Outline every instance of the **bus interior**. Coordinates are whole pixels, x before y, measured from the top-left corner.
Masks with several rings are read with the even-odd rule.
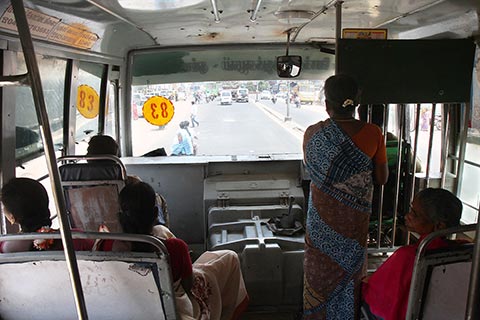
[[[480,198],[480,17],[479,0],[366,1],[356,0],[257,0],[251,1],[217,0],[144,0],[6,0],[0,2],[0,65],[2,69],[0,96],[0,185],[17,176],[38,179],[48,190],[54,226],[60,228],[63,242],[71,241],[72,210],[93,216],[104,207],[106,198],[124,185],[127,173],[148,183],[167,200],[170,230],[188,244],[193,260],[207,250],[231,249],[238,254],[251,303],[242,319],[298,319],[302,313],[305,222],[311,181],[303,162],[302,140],[306,127],[327,118],[323,86],[329,76],[339,73],[353,74],[362,89],[361,103],[367,106],[370,123],[374,106],[383,105],[382,130],[397,136],[387,147],[390,175],[387,185],[378,189],[370,224],[368,248],[368,272],[372,272],[400,246],[417,240],[417,235],[407,232],[403,219],[415,194],[427,186],[450,189],[463,203],[462,226],[457,236],[477,242],[470,253],[463,307],[455,311],[458,318],[475,319],[479,318],[479,246],[477,226]],[[65,254],[42,253],[41,259],[67,261],[62,282],[70,275],[72,290],[71,309],[56,318],[76,316],[81,319],[109,318],[81,284],[82,272],[100,261],[112,262],[113,258],[76,254],[65,244]],[[65,177],[62,166],[84,162],[89,139],[98,134],[111,135],[119,144],[119,164],[114,177],[76,182]],[[192,153],[174,155],[178,127],[187,120],[192,142]],[[9,263],[36,264],[33,252],[9,256],[0,254],[0,272],[14,272]],[[23,319],[22,306],[12,306],[0,299],[0,315],[6,319]],[[409,306],[409,317],[432,319],[439,315],[411,300]],[[162,310],[151,310],[149,316],[177,320],[172,301],[166,301]],[[1,239],[10,239],[19,229],[8,223],[2,210]],[[162,279],[151,289],[164,297],[169,295],[170,279]],[[127,258],[164,267],[165,259],[134,257]],[[7,297],[15,283],[7,280],[1,287]],[[82,195],[76,189],[93,183],[95,188]],[[91,237],[99,237],[94,226],[86,224]],[[91,207],[79,209],[93,197],[98,199]],[[111,312],[121,318],[123,308]],[[114,203],[109,212],[119,212]],[[271,97],[262,99],[265,90]],[[299,104],[294,96],[302,94]],[[38,294],[49,294],[44,288]]]

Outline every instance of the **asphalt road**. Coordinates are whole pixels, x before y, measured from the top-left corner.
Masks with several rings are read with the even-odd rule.
[[[262,100],[256,101],[253,95],[247,103],[234,102],[230,105],[221,105],[219,100],[199,104],[197,119],[201,125],[190,130],[199,138],[194,140],[198,146],[198,155],[246,155],[253,154],[257,155],[283,153],[302,153],[301,146],[303,134],[303,128],[314,122],[319,121],[322,117],[321,107],[317,105],[311,106],[303,106],[299,109],[290,107],[291,121],[285,121],[286,103],[278,101],[274,104],[269,100]],[[151,125],[142,118],[133,121],[133,146],[134,156],[139,156],[149,151],[163,146],[169,154],[181,121],[190,119],[190,103],[186,101],[174,102],[175,114],[171,122],[162,128]]]

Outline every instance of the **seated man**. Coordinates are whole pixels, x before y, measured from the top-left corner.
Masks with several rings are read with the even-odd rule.
[[[462,213],[462,203],[457,197],[447,190],[436,188],[428,188],[419,192],[415,197],[411,205],[410,211],[405,215],[405,223],[409,231],[417,233],[421,236],[416,244],[405,246],[398,249],[371,276],[364,278],[362,290],[363,299],[371,313],[382,320],[405,319],[408,303],[408,299],[416,252],[419,244],[430,233],[437,230],[458,226]],[[438,238],[429,243],[428,249],[434,249],[448,246],[450,242],[446,239]]]
[[[46,233],[59,231],[51,228],[51,221],[49,207],[49,201],[47,192],[41,183],[35,180],[28,178],[13,178],[3,186],[1,193],[1,200],[3,204],[4,212],[6,219],[12,224],[19,224],[22,232],[29,233],[35,232]],[[17,240],[0,242],[0,253],[29,251],[32,250],[63,250],[61,240],[46,239],[30,241],[26,240]],[[92,249],[95,240],[87,239],[73,239],[74,250],[88,251]]]
[[[171,238],[169,239],[162,239],[169,253],[176,296],[176,306],[181,319],[239,319],[240,314],[246,309],[249,300],[242,275],[237,254],[229,249],[203,253],[192,265],[187,244],[179,238]],[[155,205],[155,192],[151,186],[143,182],[138,182],[133,184],[127,184],[120,194],[121,208],[120,221],[126,233],[157,235],[158,227],[154,225],[157,213]],[[148,244],[138,243],[129,243],[114,241],[113,246],[113,251],[123,251],[127,250],[140,251],[151,251],[152,249]]]

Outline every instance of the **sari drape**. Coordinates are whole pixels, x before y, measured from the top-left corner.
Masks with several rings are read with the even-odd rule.
[[[356,319],[359,308],[360,281],[364,273],[369,218],[373,191],[373,182],[372,177],[373,161],[356,146],[348,135],[332,120],[328,119],[315,125],[306,132],[304,139],[304,160],[311,179],[311,185],[307,216],[304,267],[304,319]]]
[[[191,290],[191,294],[187,295],[181,286],[178,280],[174,285],[176,296],[176,304],[180,319],[223,320],[233,320],[238,319],[247,308],[249,299],[245,286],[241,271],[238,257],[235,252],[228,250],[221,250],[217,251],[208,251],[202,254],[193,264],[193,286]]]

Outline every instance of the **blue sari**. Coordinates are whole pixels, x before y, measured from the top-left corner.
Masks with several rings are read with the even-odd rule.
[[[304,160],[311,179],[311,184],[307,215],[304,268],[304,319],[355,319],[358,315],[360,299],[360,281],[364,272],[369,219],[373,190],[372,172],[373,168],[373,161],[355,145],[349,136],[332,120],[328,119],[310,127],[305,133],[304,142]]]

